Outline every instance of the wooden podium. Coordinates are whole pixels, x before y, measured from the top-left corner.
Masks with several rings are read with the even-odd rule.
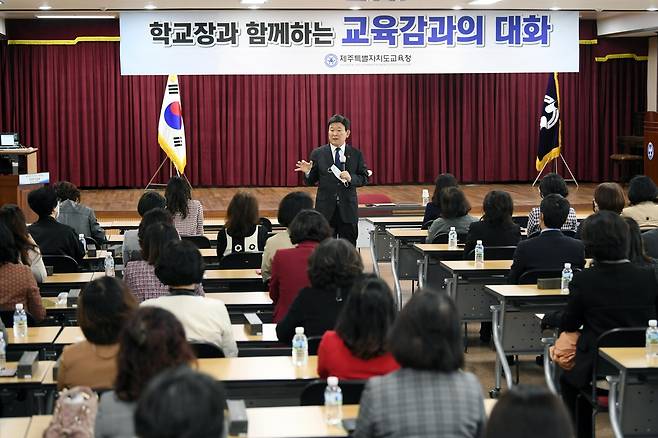
[[[649,111],[645,113],[644,124],[644,174],[648,176],[658,185],[658,112]]]
[[[29,192],[42,186],[42,184],[19,185],[19,175],[14,175],[0,175],[0,206],[9,203],[18,205],[23,212],[28,223],[33,222],[37,220],[37,216],[29,207],[27,200],[27,196]],[[25,174],[37,173],[37,161],[36,148],[21,148],[17,149],[0,149],[0,156],[12,156],[18,159],[18,172]]]

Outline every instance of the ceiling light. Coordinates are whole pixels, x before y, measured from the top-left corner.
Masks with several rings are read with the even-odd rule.
[[[247,7],[250,8],[248,9],[255,10],[260,9],[260,6],[258,5],[251,5]]]
[[[40,8],[37,9],[44,10],[48,10],[52,9],[52,6],[45,4],[38,7]]]
[[[153,4],[148,4],[144,6],[144,9],[151,10],[157,9],[157,6]]]
[[[41,19],[113,19],[117,17],[114,15],[37,15],[34,17]]]
[[[658,11],[658,8],[656,7],[650,7],[646,9],[647,11],[652,12]]]
[[[557,11],[561,10],[561,8],[556,6],[548,8],[552,11]]]
[[[355,10],[360,10],[363,9],[359,6],[350,6],[349,9],[352,10],[357,11]]]
[[[241,0],[241,4],[250,5],[261,5],[265,3],[266,3],[267,0]]]
[[[473,0],[469,2],[469,5],[489,5],[497,3],[501,1],[502,0]]]
[[[463,8],[464,7],[460,5],[456,5],[452,7],[452,10],[462,10]]]
[[[0,5],[4,4],[4,0],[0,0]]]

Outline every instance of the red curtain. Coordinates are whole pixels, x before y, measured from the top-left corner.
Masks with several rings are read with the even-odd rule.
[[[534,167],[540,110],[548,74],[421,74],[417,75],[348,75],[180,76],[182,104],[188,147],[187,175],[195,186],[295,186],[302,182],[293,170],[296,160],[307,157],[314,146],[326,143],[326,122],[331,113],[343,113],[352,120],[352,144],[361,148],[374,175],[374,183],[387,184],[431,182],[439,172],[452,172],[463,182],[527,181],[537,175]],[[66,179],[84,187],[143,187],[164,157],[157,144],[157,123],[166,78],[159,76],[120,76],[119,43],[90,42],[69,46],[9,46],[4,42],[0,44],[0,131],[19,131],[24,144],[40,148],[40,168],[51,172],[51,180]],[[578,180],[599,181],[615,178],[608,157],[616,148],[616,136],[630,134],[632,112],[646,110],[646,63],[628,59],[595,63],[593,45],[580,46],[580,73],[560,75],[564,154]]]

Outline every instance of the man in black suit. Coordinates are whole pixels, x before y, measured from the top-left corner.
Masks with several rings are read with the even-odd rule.
[[[519,243],[513,257],[513,263],[508,278],[509,283],[516,284],[523,273],[532,269],[551,270],[562,270],[565,263],[571,263],[572,269],[582,269],[585,264],[585,257],[584,246],[581,241],[565,236],[560,229],[566,220],[569,213],[570,205],[567,199],[557,194],[551,194],[543,198],[540,207],[540,234],[536,237],[528,239]]]
[[[358,234],[358,205],[356,188],[367,184],[368,175],[362,154],[359,150],[347,145],[346,141],[350,134],[350,122],[346,117],[337,114],[331,117],[328,122],[328,131],[329,143],[313,150],[308,161],[297,161],[295,171],[305,172],[305,184],[311,185],[318,183],[315,208],[327,218],[334,230],[334,236],[346,239],[356,246],[356,242]]]

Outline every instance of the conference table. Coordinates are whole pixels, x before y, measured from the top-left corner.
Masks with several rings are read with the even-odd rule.
[[[460,244],[455,248],[450,248],[448,244],[437,244],[415,243],[412,248],[421,255],[421,259],[417,261],[418,265],[418,277],[419,287],[428,287],[439,291],[443,287],[446,274],[438,265],[441,260],[463,260],[464,245]],[[440,268],[430,270],[430,266]]]
[[[658,402],[658,361],[648,362],[645,348],[617,348],[607,347],[599,349],[599,356],[604,359],[617,369],[618,375],[609,375],[607,379],[610,384],[609,399],[609,414],[611,424],[615,437],[634,436],[658,436],[658,425],[656,421],[656,406]]]
[[[424,243],[427,236],[427,230],[423,230],[415,228],[387,228],[386,232],[392,241],[391,254],[391,269],[394,281],[394,285],[398,308],[402,309],[402,295],[400,283],[401,280],[418,280],[418,269],[417,262],[418,258],[413,248],[413,244],[418,243]]]
[[[110,229],[117,229],[123,232],[126,230],[136,229],[140,226],[141,219],[135,218],[116,218],[109,220],[100,220],[99,223],[101,227],[107,230]],[[211,230],[216,232],[225,226],[225,218],[204,218],[203,225],[204,230]],[[271,223],[273,227],[280,227],[277,217],[266,217]]]
[[[376,262],[386,262],[390,261],[392,244],[392,238],[387,234],[386,229],[392,227],[409,227],[418,228],[422,225],[423,216],[381,216],[379,217],[367,217],[363,220],[373,228],[369,230],[370,238],[370,250],[374,269],[376,274],[379,275],[379,268]]]
[[[500,392],[501,366],[508,388],[512,387],[513,381],[511,371],[505,355],[512,354],[543,354],[544,346],[541,341],[541,321],[535,314],[553,312],[564,308],[567,304],[568,294],[563,293],[561,289],[539,289],[536,284],[523,285],[489,284],[484,286],[484,290],[497,303],[490,306],[492,317],[492,328],[493,340],[496,352],[495,371],[495,386],[489,393],[495,398]]]
[[[46,412],[46,400],[53,388],[51,384],[52,380],[52,369],[55,363],[54,361],[50,361],[40,360],[36,365],[33,374],[24,378],[12,377],[0,377],[0,390],[16,390],[25,392],[25,400],[27,412],[38,414]],[[7,361],[7,368],[17,368],[17,362]],[[7,406],[8,410],[12,407]]]

